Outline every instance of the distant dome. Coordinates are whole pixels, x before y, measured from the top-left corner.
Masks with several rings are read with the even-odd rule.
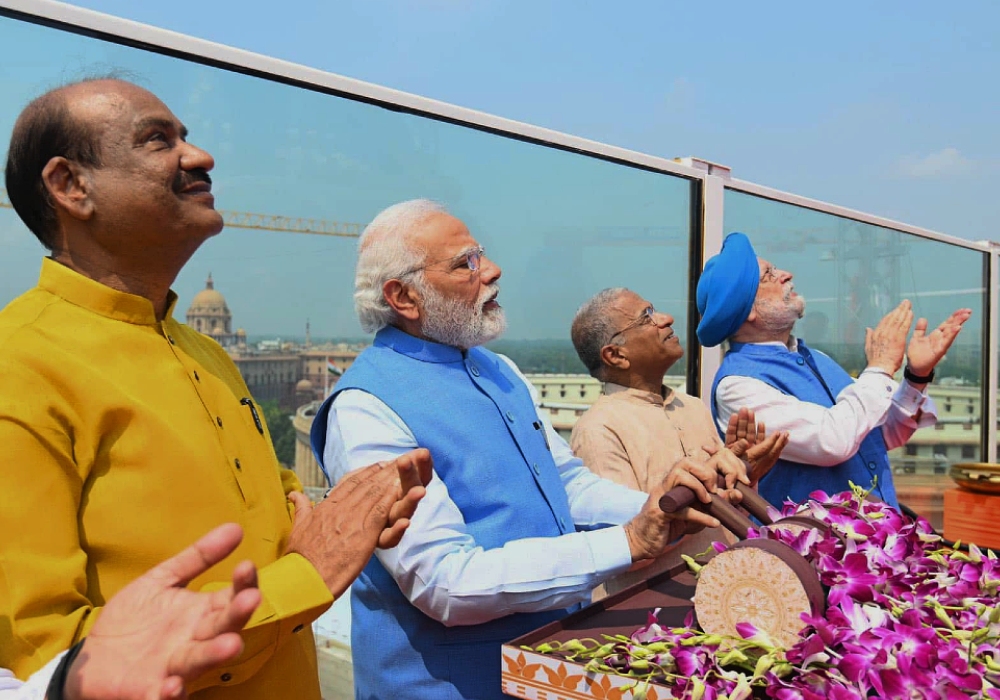
[[[206,287],[195,295],[190,306],[187,311],[186,320],[187,325],[196,331],[210,336],[224,347],[230,347],[246,343],[246,334],[240,335],[232,333],[232,315],[222,294],[215,289],[211,273],[209,273],[206,282]]]
[[[194,297],[187,314],[212,312],[230,314],[224,296],[218,291],[214,289],[214,283],[210,273],[206,282],[206,288],[197,293]]]
[[[246,337],[246,331],[242,328],[238,328],[236,332],[236,336],[239,337]]]
[[[313,388],[312,382],[307,379],[303,379],[298,381],[295,388],[296,392],[311,392]]]

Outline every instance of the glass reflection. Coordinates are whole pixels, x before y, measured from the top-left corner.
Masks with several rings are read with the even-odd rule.
[[[502,298],[510,321],[508,340],[568,340],[568,325],[578,304],[605,285],[629,285],[675,315],[678,329],[685,328],[691,185],[687,181],[306,90],[0,17],[0,61],[20,65],[17,56],[40,53],[28,67],[3,74],[0,133],[9,134],[18,111],[30,98],[63,81],[116,70],[159,95],[190,128],[190,140],[212,153],[218,163],[213,175],[217,206],[246,221],[254,213],[338,223],[340,231],[357,232],[381,207],[419,195],[442,201],[466,222],[504,270]],[[252,335],[302,336],[307,318],[316,337],[360,337],[352,306],[354,249],[351,237],[284,235],[271,231],[229,228],[202,248],[185,269],[175,286],[183,309],[211,272],[219,289],[224,290],[237,321]],[[0,302],[4,303],[34,283],[40,249],[10,209],[0,209],[0,236],[6,252],[0,264]]]

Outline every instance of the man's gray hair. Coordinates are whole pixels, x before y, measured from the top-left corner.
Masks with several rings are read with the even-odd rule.
[[[604,365],[601,356],[601,350],[616,332],[615,323],[610,312],[611,308],[628,289],[621,287],[604,289],[582,305],[576,313],[571,326],[571,338],[579,357],[591,375],[599,380],[603,379]]]
[[[384,298],[382,287],[388,280],[402,277],[407,271],[425,262],[426,252],[413,246],[409,240],[419,225],[434,215],[448,213],[443,205],[427,199],[415,199],[395,204],[381,211],[366,227],[359,239],[354,298],[356,311],[363,330],[367,333],[375,333],[396,321],[396,314]],[[422,280],[422,271],[417,271],[413,282],[419,285]]]

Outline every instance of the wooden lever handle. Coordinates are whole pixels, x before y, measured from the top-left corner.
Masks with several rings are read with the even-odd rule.
[[[686,486],[677,486],[662,496],[659,502],[659,506],[665,513],[674,514],[687,507],[692,506],[704,511],[719,520],[721,524],[741,539],[746,539],[748,528],[753,527],[752,522],[721,496],[713,494],[711,504],[703,504],[698,501],[695,492]]]
[[[770,525],[775,521],[768,515],[767,510],[770,506],[769,502],[761,496],[752,488],[738,481],[735,488],[742,494],[742,500],[740,505],[764,525]]]
[[[716,494],[712,494],[712,502],[708,507],[708,513],[719,520],[723,527],[727,529],[742,540],[746,539],[749,528],[754,527],[752,522],[726,499]]]
[[[677,486],[672,489],[662,496],[659,501],[659,507],[664,513],[672,514],[680,511],[696,502],[697,498],[695,492],[691,489],[685,486]]]

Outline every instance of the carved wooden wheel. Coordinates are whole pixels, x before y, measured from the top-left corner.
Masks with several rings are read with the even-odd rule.
[[[766,632],[775,643],[787,648],[795,643],[804,624],[801,619],[802,612],[820,616],[825,609],[825,594],[815,571],[805,559],[788,546],[773,540],[755,539],[736,543],[729,549],[716,555],[700,572],[694,599],[696,616],[700,626],[706,633],[740,637],[735,628],[738,623],[747,622]]]

